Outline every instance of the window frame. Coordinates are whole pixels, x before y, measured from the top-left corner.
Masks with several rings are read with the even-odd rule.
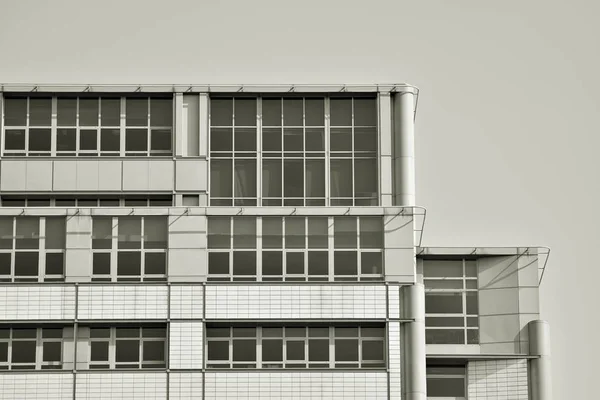
[[[32,370],[63,369],[64,361],[64,353],[65,337],[64,328],[19,326],[4,327],[0,329],[9,331],[9,338],[0,337],[0,343],[7,343],[7,362],[0,362],[0,371],[5,370],[17,370],[15,371]],[[35,341],[35,360],[31,363],[20,363],[16,365],[12,361],[12,350],[14,342],[23,342],[26,341]],[[45,343],[61,343],[60,357],[60,361],[43,361],[43,348]],[[13,332],[18,329],[26,329],[35,330],[36,335],[32,338],[15,338]],[[43,333],[44,329],[53,329],[51,330],[62,329],[61,337],[44,337]]]
[[[429,378],[440,379],[454,379],[461,378],[463,381],[463,396],[433,396],[428,392],[428,398],[435,399],[441,399],[464,400],[467,398],[468,389],[467,370],[466,366],[462,365],[427,365],[426,370],[426,376],[427,386],[429,386]],[[432,372],[433,369],[438,368],[447,368],[449,367],[457,368],[458,367],[462,368],[463,372],[459,374],[457,373],[438,373]]]
[[[173,207],[173,196],[155,196],[151,197],[121,196],[85,197],[67,197],[69,196],[53,197],[23,196],[12,196],[0,196],[0,207],[30,207],[35,208],[58,207],[76,207],[83,208],[100,207],[105,208],[116,207]],[[22,204],[12,205],[5,205],[5,201],[23,202]],[[30,204],[37,201],[47,201],[47,205]],[[134,205],[127,204],[133,201],[146,203],[145,205],[139,204]],[[62,201],[68,201],[73,203],[65,206],[58,203]],[[104,201],[111,201],[117,203],[111,205],[103,204]],[[93,201],[96,205],[84,204],[80,203]]]

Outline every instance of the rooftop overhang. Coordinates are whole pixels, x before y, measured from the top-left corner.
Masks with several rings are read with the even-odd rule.
[[[526,247],[417,247],[417,258],[429,260],[454,259],[458,259],[467,258],[474,259],[486,257],[503,256],[514,256],[518,257],[525,256],[537,256],[539,260],[538,269],[539,283],[541,283],[544,275],[551,248],[543,246],[528,246]]]

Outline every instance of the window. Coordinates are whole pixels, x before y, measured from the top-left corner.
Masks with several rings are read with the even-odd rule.
[[[64,217],[30,217],[26,216],[8,217],[0,217],[0,282],[49,282],[64,281],[64,259],[66,234]]]
[[[172,207],[172,196],[158,196],[146,197],[142,196],[110,197],[58,197],[51,197],[53,198],[30,196],[26,197],[6,196],[2,196],[0,199],[2,207]]]
[[[166,328],[163,326],[125,327],[90,327],[90,338],[89,365],[90,369],[112,369],[131,368],[135,369],[144,368],[166,368]]]
[[[240,97],[228,98],[212,97],[210,105],[210,204],[214,206],[245,205],[284,206],[366,206],[378,204],[377,167],[377,103],[375,98],[347,97]]]
[[[385,328],[380,326],[368,327],[362,326],[340,327],[317,326],[303,327],[294,326],[234,327],[209,326],[206,331],[207,343],[207,368],[381,368],[385,368]]]
[[[16,327],[0,327],[0,370],[45,369],[62,369],[62,352],[63,332],[63,328],[35,328],[14,326]]]
[[[376,216],[304,217],[300,216],[276,217],[212,217],[208,217],[209,281],[356,281],[381,280],[383,276],[383,226],[382,217]],[[261,236],[256,232],[260,226]]]
[[[427,398],[433,398],[462,399],[466,399],[466,370],[464,366],[442,366],[427,366],[426,372],[427,376]]]
[[[123,216],[119,217],[93,217],[92,241],[93,257],[92,281],[166,281],[167,250],[168,231],[167,224],[167,217],[159,216]]]
[[[423,264],[425,289],[426,325],[426,338],[428,344],[479,344],[479,338],[477,265],[475,260],[424,260]]]
[[[172,154],[172,138],[173,114],[172,97],[146,96],[127,97],[111,96],[85,96],[63,95],[56,97],[24,96],[5,96],[4,107],[4,156],[13,156],[164,156]]]

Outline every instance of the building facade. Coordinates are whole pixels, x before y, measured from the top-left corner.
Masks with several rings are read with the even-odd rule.
[[[418,90],[408,84],[367,86],[68,86],[2,85],[0,95],[0,399],[485,399],[550,400],[549,327],[540,319],[538,288],[549,251],[544,248],[428,248],[420,246],[426,211],[415,202],[414,129]]]

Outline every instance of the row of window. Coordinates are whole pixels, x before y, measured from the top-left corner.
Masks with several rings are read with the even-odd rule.
[[[4,126],[3,155],[8,156],[149,156],[172,155],[173,102],[171,97],[128,97],[66,96],[52,97],[7,95],[4,100]]]
[[[366,206],[378,204],[377,193],[377,98],[345,97],[267,97],[258,98],[236,97],[232,98],[212,98],[210,106],[210,156],[211,160],[210,189],[210,205],[317,206],[335,205],[348,206]]]
[[[350,281],[383,280],[383,219],[379,216],[302,217],[298,216],[280,217],[208,217],[208,242],[209,254],[208,263],[209,281],[319,281],[342,280]]]
[[[479,344],[478,292],[477,269],[476,260],[461,260],[446,260],[424,261],[423,265],[425,292],[426,332],[426,343],[431,344]]]
[[[116,196],[100,197],[87,196],[69,197],[50,197],[30,196],[26,197],[16,196],[2,196],[0,199],[0,206],[5,207],[170,207],[174,204],[172,196],[154,196],[150,197],[142,196],[134,196],[120,197]]]

